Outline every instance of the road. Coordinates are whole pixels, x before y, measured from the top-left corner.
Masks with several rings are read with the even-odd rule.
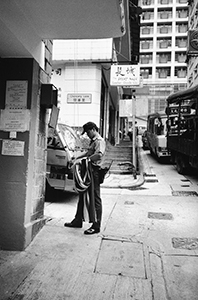
[[[161,160],[159,163],[156,158],[151,155],[149,150],[145,150],[147,151],[142,151],[142,155],[149,165],[151,171],[149,175],[154,175],[152,176],[147,176],[146,179],[147,182],[144,184],[149,194],[153,194],[153,188],[155,191],[155,193],[159,194],[175,195],[178,191],[182,196],[182,194],[189,195],[198,192],[198,175],[194,174],[182,175],[177,173],[175,166],[169,163],[168,159]]]

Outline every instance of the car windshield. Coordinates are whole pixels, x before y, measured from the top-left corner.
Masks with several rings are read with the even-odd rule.
[[[68,125],[62,124],[58,124],[57,129],[58,133],[60,133],[60,137],[62,137],[62,141],[69,150],[75,150],[77,148],[81,148],[81,143],[75,132],[72,128],[67,126]]]

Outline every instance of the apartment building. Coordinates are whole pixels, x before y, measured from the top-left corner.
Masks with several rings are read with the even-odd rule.
[[[145,95],[141,94],[141,90],[136,96],[137,102],[137,114],[144,115],[157,111],[164,110],[166,103],[166,99],[169,94],[186,88],[187,86],[187,55],[188,19],[188,4],[187,0],[140,0],[139,4],[142,8],[140,35],[140,72],[142,77],[143,85],[149,87],[149,93]]]
[[[188,87],[190,88],[198,84],[198,33],[197,29],[198,19],[197,14],[198,16],[198,0],[194,0],[196,1],[189,1],[189,12],[188,25],[189,31],[188,38],[188,42],[187,63],[187,77]]]

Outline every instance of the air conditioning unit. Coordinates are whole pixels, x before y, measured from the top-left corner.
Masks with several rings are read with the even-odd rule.
[[[188,45],[187,50],[188,54],[198,54],[198,30],[189,30],[188,33]]]

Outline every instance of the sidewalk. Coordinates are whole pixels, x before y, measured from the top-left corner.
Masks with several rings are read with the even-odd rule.
[[[0,300],[128,300],[132,299],[139,300],[197,300],[198,272],[197,268],[198,258],[198,251],[196,247],[196,241],[192,242],[185,248],[181,237],[197,237],[197,222],[198,202],[196,198],[180,197],[178,203],[178,197],[167,196],[163,194],[155,196],[146,196],[142,194],[135,194],[135,190],[123,187],[128,184],[134,188],[139,180],[145,176],[141,175],[135,180],[129,175],[110,174],[101,190],[103,202],[103,219],[101,233],[91,236],[82,234],[90,225],[85,221],[83,229],[65,228],[63,223],[72,219],[75,213],[77,198],[75,194],[68,199],[58,201],[54,203],[45,203],[45,213],[48,220],[46,224],[26,250],[21,252],[0,251]],[[142,173],[151,172],[148,165],[142,165]],[[114,180],[118,180],[121,188],[114,187]],[[156,211],[161,214],[162,220],[155,218]]]

